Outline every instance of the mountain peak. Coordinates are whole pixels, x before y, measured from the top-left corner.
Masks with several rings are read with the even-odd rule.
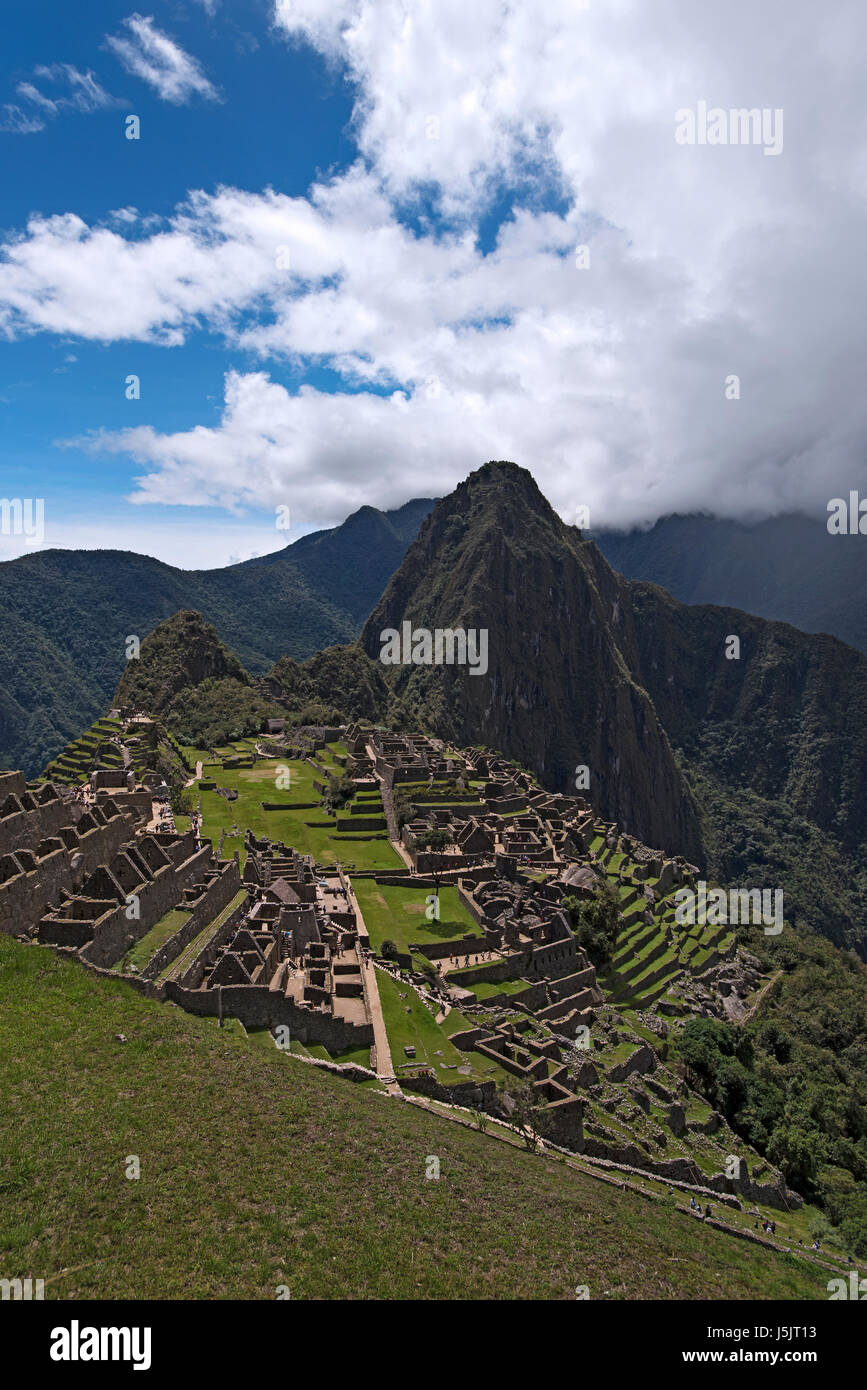
[[[475,471],[433,510],[365,626],[360,643],[374,661],[382,655],[383,634],[408,622],[427,630],[462,629],[485,632],[490,665],[475,678],[465,665],[406,663],[386,675],[405,708],[423,716],[433,732],[462,744],[485,742],[506,748],[553,790],[566,791],[573,787],[576,767],[585,764],[595,769],[594,803],[600,812],[622,822],[649,844],[673,846],[694,860],[700,853],[700,831],[694,806],[646,690],[632,677],[620,646],[630,647],[627,588],[594,547],[580,543],[543,496],[531,474],[510,461],[492,461]]]
[[[238,659],[221,641],[214,627],[203,619],[201,614],[192,610],[182,610],[158,624],[142,641],[137,655],[130,654],[113,701],[118,706],[130,705],[159,715],[177,693],[186,687],[197,686],[209,678],[232,678],[245,686],[249,684],[249,677]]]
[[[456,500],[468,497],[479,500],[528,506],[538,513],[547,517],[555,515],[549,503],[540,490],[532,474],[528,469],[507,460],[492,460],[470,473],[451,495]]]

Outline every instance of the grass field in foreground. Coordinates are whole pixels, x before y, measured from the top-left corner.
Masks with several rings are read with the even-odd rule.
[[[0,1267],[4,1277],[44,1277],[47,1298],[272,1298],[281,1282],[298,1298],[574,1298],[576,1285],[587,1284],[591,1298],[826,1298],[827,1271],[721,1234],[663,1208],[405,1104],[291,1061],[207,1020],[146,1000],[121,982],[94,976],[43,948],[0,937]],[[440,1158],[440,1180],[425,1179],[427,1155]],[[129,1154],[140,1159],[141,1178],[124,1177]]]

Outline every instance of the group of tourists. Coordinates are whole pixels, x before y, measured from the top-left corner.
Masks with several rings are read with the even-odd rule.
[[[476,963],[488,959],[493,959],[494,954],[492,950],[488,949],[472,954],[466,953],[464,956],[464,967],[468,967],[472,963]],[[449,958],[454,961],[456,968],[460,968],[460,953],[458,953],[453,957]]]
[[[690,1209],[694,1211],[704,1219],[710,1218],[712,1214],[711,1204],[707,1204],[702,1213],[702,1204],[698,1202],[691,1195],[690,1202]],[[668,1190],[671,1194],[672,1189]]]

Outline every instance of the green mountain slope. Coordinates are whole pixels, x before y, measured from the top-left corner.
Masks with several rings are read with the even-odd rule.
[[[867,551],[863,537],[829,535],[825,519],[790,514],[751,524],[699,515],[663,517],[647,530],[593,532],[592,536],[612,566],[628,578],[660,584],[682,603],[726,605],[770,619],[785,621],[806,632],[828,632],[863,651],[867,651],[867,612],[862,598],[867,588]]]
[[[302,659],[322,647],[352,640],[402,557],[412,533],[431,504],[418,499],[392,513],[363,508],[337,528],[307,536],[274,554],[214,571],[182,571],[145,556],[119,551],[42,551],[0,565],[0,766],[20,767],[31,776],[107,707],[124,668],[127,636],[145,637],[158,623],[184,608],[200,611],[251,672],[263,673],[284,654]]]
[[[638,678],[644,681],[702,810],[709,869],[723,880],[783,887],[791,919],[807,922],[839,944],[854,944],[864,953],[867,900],[864,847],[867,836],[867,657],[828,635],[813,635],[726,608],[681,605],[656,586],[638,583],[627,586],[637,649],[633,662]],[[731,634],[740,637],[740,659],[725,659],[726,640]]]
[[[113,706],[129,707],[164,721],[169,730],[185,743],[210,746],[260,732],[267,717],[281,715],[280,707],[261,695],[236,656],[221,643],[215,629],[196,612],[184,611],[161,623],[143,639],[139,656],[128,661],[114,696]]]

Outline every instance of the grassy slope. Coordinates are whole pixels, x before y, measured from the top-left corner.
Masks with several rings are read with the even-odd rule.
[[[577,1284],[588,1284],[591,1297],[825,1297],[825,1272],[688,1223],[685,1218],[412,1108],[287,1061],[233,1032],[143,999],[127,986],[94,977],[45,950],[0,938],[0,1110],[6,1119],[0,1138],[0,1242],[3,1271],[47,1278],[49,1297],[274,1298],[277,1284],[288,1283],[293,1297],[372,1298],[572,1297]],[[424,1179],[426,1157],[440,1157],[441,1180]],[[141,1179],[124,1177],[125,1157],[140,1156]]]

